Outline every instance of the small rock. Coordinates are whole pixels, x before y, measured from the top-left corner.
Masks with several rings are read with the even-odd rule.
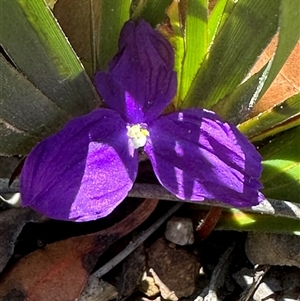
[[[152,298],[159,294],[159,289],[155,282],[153,278],[149,276],[145,273],[139,286],[139,291],[140,291],[146,295],[147,297]]]
[[[241,270],[233,274],[232,276],[234,279],[240,286],[244,291],[246,289],[253,283],[254,271],[253,269],[243,268]]]
[[[249,260],[254,264],[266,265],[264,264],[284,266],[283,265],[300,267],[300,236],[294,235],[288,235],[268,233],[249,233],[246,243],[246,253]]]
[[[273,289],[268,286],[265,282],[262,282],[258,287],[255,292],[253,296],[253,300],[255,301],[264,300],[272,301],[276,301],[276,295],[273,290]]]
[[[166,228],[165,235],[166,239],[178,245],[184,246],[185,245],[189,245],[194,243],[194,231],[193,227],[192,220],[187,218],[173,217],[172,219],[168,221]]]
[[[153,277],[155,284],[159,287],[160,293],[163,299],[165,300],[174,301],[178,301],[178,297],[176,295],[174,291],[169,289],[152,268],[150,268],[149,272]]]
[[[253,300],[256,301],[266,300],[270,301],[274,300],[279,301],[294,301],[299,300],[298,297],[300,294],[300,285],[299,287],[300,279],[300,272],[299,268],[293,267],[285,267],[273,266],[265,276],[262,281],[257,288],[253,296]]]
[[[148,266],[152,268],[155,272],[161,281],[171,292],[175,291],[174,292],[177,298],[186,297],[190,296],[193,292],[195,288],[195,284],[196,278],[199,272],[200,265],[195,256],[189,252],[181,248],[173,249],[169,247],[163,238],[156,241],[150,248],[148,252]]]
[[[118,297],[118,293],[116,288],[108,283],[100,279],[100,281],[97,277],[91,276],[90,276],[84,290],[78,299],[78,301],[107,301],[112,300]]]
[[[283,292],[276,301],[299,301],[300,299],[300,289],[294,289],[292,290],[288,290]]]

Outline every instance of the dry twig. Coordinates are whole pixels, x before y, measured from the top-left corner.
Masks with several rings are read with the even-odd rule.
[[[255,268],[255,273],[253,277],[253,281],[251,285],[244,291],[239,300],[240,301],[249,301],[256,289],[261,282],[261,281],[270,268],[270,266],[268,265],[262,266],[256,265]]]
[[[123,250],[117,255],[104,265],[96,271],[94,272],[93,276],[100,278],[114,267],[123,260],[139,246],[155,231],[174,213],[184,204],[180,203],[179,203],[174,206],[161,217],[150,227],[146,230],[141,233],[140,233],[139,237],[132,242]]]

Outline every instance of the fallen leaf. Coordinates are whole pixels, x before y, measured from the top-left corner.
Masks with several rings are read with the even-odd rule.
[[[4,275],[0,282],[0,300],[14,300],[15,296],[25,296],[26,300],[35,301],[72,301],[76,300],[82,291],[87,281],[90,272],[94,266],[99,256],[115,242],[141,224],[154,210],[159,200],[146,199],[139,207],[123,220],[108,229],[88,235],[76,237],[54,243],[36,251],[23,258]]]

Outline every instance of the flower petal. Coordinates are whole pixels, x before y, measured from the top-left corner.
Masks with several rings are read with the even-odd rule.
[[[173,70],[174,66],[174,55],[172,47],[166,39],[142,19],[138,22],[128,21],[124,26],[120,36],[118,52],[109,65],[109,72],[98,72],[95,76],[95,83],[99,93],[101,94],[108,107],[117,111],[122,115],[124,119],[133,124],[145,122],[157,118],[171,101],[176,92],[177,81],[176,74]]]
[[[253,145],[235,127],[221,120],[214,112],[197,109],[189,109],[181,112],[172,113],[161,117],[148,126],[150,136],[146,145],[145,150],[151,161],[155,172],[161,184],[179,198],[193,200],[213,199],[231,204],[237,207],[244,207],[256,205],[263,199],[263,195],[257,191],[262,187],[259,180],[262,171],[261,158]]]
[[[55,219],[83,221],[93,220],[108,215],[124,199],[131,188],[136,177],[138,161],[137,153],[128,141],[126,124],[117,112],[107,109],[98,109],[87,115],[73,119],[58,133],[44,140],[34,148],[27,158],[21,176],[21,193],[24,206],[29,206],[37,211]]]

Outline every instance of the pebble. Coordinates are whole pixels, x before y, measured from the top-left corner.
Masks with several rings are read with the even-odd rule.
[[[169,241],[175,244],[182,246],[186,245],[190,245],[194,243],[194,232],[192,220],[188,218],[173,217],[172,219],[168,221],[166,228],[165,234],[165,238]]]
[[[108,283],[96,277],[92,276],[90,276],[84,290],[78,300],[79,301],[107,301],[115,299],[118,297],[118,293],[116,288]]]

